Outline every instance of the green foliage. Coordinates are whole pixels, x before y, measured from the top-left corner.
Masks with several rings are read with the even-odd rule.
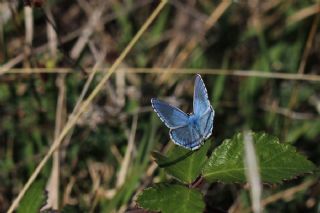
[[[0,85],[0,102],[5,102],[10,96],[10,94],[7,86],[5,85]]]
[[[218,181],[229,183],[236,182],[246,182],[244,159],[244,140],[243,134],[238,133],[231,139],[225,140],[219,147],[214,150],[209,160],[206,155],[210,146],[208,142],[197,151],[190,151],[176,146],[165,156],[157,152],[152,153],[159,166],[164,168],[167,173],[173,176],[182,182],[189,184],[202,174],[205,180],[211,183]],[[302,155],[296,152],[295,148],[289,144],[281,144],[277,138],[264,133],[252,133],[254,143],[256,151],[262,181],[270,183],[278,183],[286,179],[293,178],[300,174],[310,172],[315,169],[315,165],[309,161]],[[192,189],[176,184],[163,184],[157,184],[150,188],[144,190],[139,196],[137,200],[138,204],[143,208],[154,211],[169,212],[202,212],[204,204],[202,200],[201,193]],[[196,185],[195,182],[192,186]]]
[[[166,25],[167,25],[171,7],[167,7],[163,9],[161,16],[154,22],[153,26],[151,26],[150,33],[149,32],[150,37],[154,40],[157,40],[161,38],[161,31],[162,33],[165,29]]]
[[[45,194],[45,182],[41,180],[39,181],[34,182],[21,201],[19,206],[17,210],[17,213],[38,213],[41,207],[45,202],[46,197]]]
[[[144,136],[141,140],[137,150],[137,155],[135,159],[132,163],[132,167],[129,171],[128,177],[126,181],[122,186],[122,187],[118,189],[117,193],[112,199],[107,201],[101,199],[100,206],[102,212],[112,212],[112,210],[116,209],[121,206],[122,203],[125,203],[132,198],[131,197],[135,190],[140,177],[145,172],[146,168],[149,158],[151,150],[157,138],[156,135],[156,128],[158,124],[157,118],[153,114],[150,118],[149,125],[145,125],[143,131],[149,133],[144,135]]]
[[[263,182],[276,183],[280,182],[285,179],[289,179],[303,173],[310,172],[315,169],[314,164],[306,159],[304,156],[296,152],[295,148],[289,144],[281,144],[277,138],[263,133],[253,133],[253,139],[259,163],[261,177]],[[206,180],[210,182],[220,181],[223,182],[245,182],[246,180],[245,176],[244,155],[244,143],[242,134],[237,134],[232,139],[225,140],[213,153],[209,159],[203,170],[203,175]]]
[[[194,151],[190,151],[183,148],[179,146],[174,146],[174,148],[169,152],[167,156],[165,156],[157,152],[154,152],[153,155],[156,159],[157,164],[161,167],[164,168],[167,173],[173,176],[181,181],[185,183],[190,183],[194,181],[199,175],[201,170],[202,170],[203,166],[207,159],[206,155],[210,146],[210,142],[208,141],[198,150]]]
[[[301,15],[305,11],[316,9],[315,1],[278,1],[274,4],[259,0],[253,5],[235,1],[223,12],[220,1],[200,1],[183,4],[172,0],[161,12],[124,61],[122,68],[139,68],[138,73],[133,69],[123,75],[112,76],[101,94],[92,103],[74,130],[69,144],[61,146],[62,155],[60,187],[63,192],[74,179],[71,195],[76,204],[75,212],[89,212],[92,208],[91,191],[96,179],[100,181],[98,192],[116,192],[97,197],[95,212],[117,212],[124,206],[132,206],[132,199],[141,185],[172,177],[183,184],[189,185],[202,174],[201,166],[189,166],[188,159],[155,172],[150,156],[155,144],[160,150],[169,137],[167,130],[151,110],[150,98],[160,95],[185,109],[192,109],[193,80],[191,67],[200,69],[205,80],[210,100],[216,111],[213,137],[219,143],[240,129],[249,128],[255,131],[264,131],[279,136],[280,141],[289,142],[304,152],[316,165],[320,163],[320,133],[319,104],[320,84],[316,81],[293,81],[289,79],[275,79],[272,73],[296,75],[305,61],[304,75],[316,75],[319,67],[319,48],[315,48],[319,34],[317,14]],[[60,23],[57,32],[60,36],[57,56],[51,55],[52,51],[48,51],[49,40],[44,33],[48,23],[42,9],[34,7],[34,32],[30,49],[25,43],[24,24],[26,14],[22,5],[9,4],[4,0],[3,27],[0,31],[0,64],[5,68],[22,68],[20,74],[1,73],[0,98],[1,117],[0,122],[0,135],[1,139],[0,156],[1,201],[0,212],[6,212],[14,196],[18,192],[16,187],[25,182],[48,150],[54,136],[57,105],[59,97],[57,74],[29,74],[29,68],[76,68],[65,76],[65,102],[61,105],[64,114],[60,119],[64,125],[77,101],[81,91],[98,56],[106,52],[102,68],[109,68],[160,1],[145,1],[126,0],[122,1],[89,1],[83,5],[73,1],[65,1],[63,8],[58,1],[47,1],[51,8],[60,8],[52,11],[56,23]],[[231,194],[236,194],[239,202],[246,208],[251,205],[246,189],[229,184],[200,184],[196,186],[206,193],[206,206],[228,209],[235,199]],[[319,204],[310,205],[308,201],[320,196],[309,187],[304,192],[292,196],[291,202],[279,202],[267,206],[266,212],[317,211]],[[74,46],[88,25],[94,28],[79,58],[69,61],[67,54]],[[134,135],[134,144],[124,185],[120,187],[115,185],[125,157],[129,138]],[[306,180],[300,178],[293,181],[287,181],[276,187],[263,187],[263,197],[282,191]],[[265,72],[272,78],[238,76],[238,70]],[[106,7],[98,23],[87,25],[90,18],[101,5]],[[186,68],[178,73],[163,69],[167,76],[144,68],[162,67]],[[92,91],[104,72],[99,72],[88,91]],[[230,74],[215,75],[210,69],[229,70]],[[118,104],[118,92],[125,94],[125,105]],[[138,116],[137,130],[132,132],[132,118]],[[78,65],[85,67],[87,75],[80,71]],[[255,20],[260,21],[261,29],[256,29]],[[43,172],[48,173],[51,165],[50,161]],[[205,25],[214,20],[214,25],[208,29]],[[184,168],[190,168],[192,172],[188,177]],[[169,152],[158,158],[167,160]],[[62,208],[62,212],[70,212],[70,208]],[[319,173],[310,178],[319,178]],[[213,15],[216,19],[207,19]],[[91,162],[100,167],[91,166]],[[203,157],[205,164],[209,161]],[[303,57],[305,50],[307,57]]]
[[[122,29],[121,38],[119,41],[120,44],[122,45],[128,42],[132,37],[132,25],[128,24],[130,23],[129,20],[130,16],[129,18],[126,14],[120,14],[122,5],[118,2],[113,5],[113,6],[116,13],[118,17],[118,19],[117,20],[119,24],[121,29]]]
[[[157,184],[152,187],[145,189],[139,196],[137,200],[138,204],[145,209],[153,211],[160,211],[163,213],[173,213],[171,212],[180,213],[199,213],[203,212],[205,205],[201,194],[198,190],[185,187],[180,185],[174,184],[171,185],[167,184]]]

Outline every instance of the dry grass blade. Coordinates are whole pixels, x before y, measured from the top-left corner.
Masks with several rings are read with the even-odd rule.
[[[308,57],[312,48],[312,45],[315,39],[315,37],[318,26],[320,14],[317,14],[313,21],[311,28],[309,32],[308,36],[303,53],[300,63],[299,67],[298,74],[302,74],[305,73],[305,69],[307,62]],[[299,89],[299,85],[295,84],[292,90],[288,106],[289,111],[294,108],[297,103],[297,98]],[[289,123],[287,119],[287,124]]]
[[[186,45],[184,49],[179,53],[175,60],[175,61],[172,66],[173,67],[178,68],[176,67],[181,67],[182,65],[188,58],[198,43],[201,38],[201,35],[206,33],[209,29],[213,27],[213,26],[223,14],[231,4],[233,2],[228,0],[226,1],[222,1],[206,20],[203,27],[204,28],[204,32],[202,34],[198,34],[193,37],[192,38]],[[169,72],[164,72],[164,73],[161,78],[162,82],[169,78]],[[169,70],[170,69],[166,70],[169,71]]]
[[[292,24],[296,22],[300,21],[313,15],[320,12],[320,7],[319,3],[317,3],[315,4],[310,6],[302,9],[288,18],[287,22],[289,23],[287,24]]]
[[[56,59],[57,55],[58,40],[58,36],[57,33],[54,28],[51,24],[52,23],[47,22],[47,33],[50,53],[53,58]],[[51,21],[52,19],[53,24],[55,24],[54,22],[54,18],[52,13],[49,7],[50,6],[46,6],[45,8],[45,12],[47,16]]]
[[[31,49],[32,45],[34,31],[33,20],[33,11],[31,7],[26,7],[24,8],[25,24],[25,36],[24,55],[24,66],[27,67],[31,67],[30,61],[29,61],[31,53]]]
[[[307,62],[308,57],[310,53],[312,46],[312,44],[314,40],[318,26],[320,15],[320,14],[317,14],[316,17],[315,17],[310,30],[307,41],[305,48],[305,49],[302,56],[301,63],[300,62],[298,73],[300,74],[304,73]]]
[[[55,140],[47,153],[42,160],[38,165],[20,192],[17,197],[11,205],[8,211],[9,213],[13,212],[26,192],[34,181],[55,150],[59,147],[63,139],[74,126],[80,116],[86,109],[102,88],[111,75],[113,74],[129,52],[158,15],[162,9],[166,4],[167,0],[162,0],[145,22],[130,42],[110,68],[108,72],[105,72],[105,74],[98,84],[86,100],[84,101],[76,115],[69,119],[58,138]]]
[[[78,111],[84,98],[88,91],[89,87],[93,80],[98,70],[98,69],[102,63],[104,58],[106,54],[106,50],[104,49],[102,52],[98,57],[97,61],[94,66],[87,80],[86,81],[84,86],[78,98],[75,106],[72,112],[69,117],[71,119]],[[63,142],[64,147],[67,147],[70,142],[71,137],[73,132],[71,130],[68,135],[65,138]],[[63,150],[61,153],[62,158],[64,158],[66,154],[67,153]]]
[[[250,185],[251,199],[252,205],[252,209],[254,213],[259,213],[263,211],[261,203],[262,186],[259,172],[259,168],[256,154],[255,149],[253,144],[253,140],[252,135],[248,132],[244,132],[244,137],[245,159],[244,159],[246,167],[248,168],[246,171],[246,176],[248,181]]]
[[[25,34],[25,38],[26,44],[30,46],[32,45],[33,35],[33,12],[32,7],[26,7],[24,8],[25,16],[25,27],[26,31]]]
[[[53,156],[52,167],[50,177],[47,183],[46,188],[48,195],[46,205],[41,209],[50,209],[48,208],[58,209],[59,205],[59,196],[60,174],[60,153],[57,149]],[[65,102],[66,98],[66,89],[65,80],[66,74],[59,74],[56,80],[56,84],[58,88],[58,97],[57,101],[55,129],[54,134],[54,138],[58,137],[65,122],[66,110]],[[57,56],[58,37],[53,26],[47,21],[47,33],[50,53],[51,57],[55,60]],[[49,6],[45,6],[45,11],[50,20],[54,20],[53,16],[50,10]]]
[[[316,82],[320,81],[320,75],[310,74],[298,74],[290,72],[289,73],[281,72],[264,72],[257,70],[239,70],[217,69],[204,69],[182,68],[132,68],[129,67],[120,69],[125,73],[141,73],[160,74],[170,69],[170,73],[181,74],[193,74],[197,73],[201,74],[216,75],[235,76],[244,77],[254,77],[276,79],[290,80],[303,81],[312,81]],[[24,69],[10,69],[10,72],[6,72],[6,74],[24,74],[45,73],[72,73],[74,69],[68,68],[34,68],[26,70]],[[2,69],[0,68],[0,74]],[[103,69],[109,69],[108,67]]]
[[[276,105],[270,104],[272,105],[267,105],[269,104],[260,107],[265,111],[279,114],[291,119],[298,120],[305,120],[316,119],[316,115],[315,115],[311,113],[296,112],[291,110],[287,108],[280,107]]]
[[[19,63],[24,59],[24,53],[21,53],[0,67],[0,75],[4,74],[9,71],[12,67],[16,66]],[[151,1],[147,0],[142,0],[138,2],[140,3],[135,4],[130,7],[126,8],[124,8],[124,11],[119,15],[124,15],[128,13],[138,9],[146,5],[151,3]],[[78,36],[80,35],[83,30],[83,28],[81,28],[74,31],[73,31],[66,35],[62,37],[60,43],[62,44],[70,41],[74,39]],[[115,19],[119,14],[111,13],[112,14],[108,14],[104,17],[102,22],[105,24],[106,23]],[[40,46],[33,49],[33,53],[38,53],[43,52],[47,50],[47,43],[45,44]]]
[[[97,24],[101,18],[102,15],[105,10],[107,1],[102,1],[102,4],[97,7],[93,12],[91,16],[87,26],[84,28],[81,35],[72,49],[70,55],[72,59],[77,59],[80,55],[89,40],[89,38],[92,34]]]
[[[60,162],[60,154],[59,150],[56,150],[53,155],[53,163],[49,180],[47,184],[46,189],[48,192],[48,197],[47,201],[46,206],[43,207],[43,209],[49,208],[58,209],[59,205],[59,190]],[[65,74],[60,74],[57,78],[57,85],[59,92],[57,104],[56,119],[54,137],[56,138],[58,137],[65,122],[66,108],[65,104],[66,98]]]
[[[130,162],[131,162],[131,158],[134,147],[134,141],[137,128],[138,118],[137,114],[133,116],[133,121],[132,125],[128,142],[127,150],[125,154],[125,156],[122,162],[121,168],[118,174],[118,178],[116,183],[116,187],[119,188],[124,184],[129,168]]]
[[[267,205],[275,202],[282,199],[287,200],[292,199],[296,193],[300,192],[305,190],[315,183],[315,181],[313,180],[308,180],[298,185],[283,191],[277,193],[269,196],[262,200],[262,204],[263,206],[267,206]]]
[[[24,54],[21,54],[12,59],[8,62],[0,67],[0,75],[2,75],[9,71],[10,69],[10,68],[14,67],[14,66],[22,61],[24,57]]]

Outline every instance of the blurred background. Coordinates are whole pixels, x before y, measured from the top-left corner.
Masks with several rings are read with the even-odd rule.
[[[245,129],[269,133],[278,137],[282,143],[291,143],[318,166],[320,162],[320,62],[319,0],[275,0],[223,1],[201,0],[170,0],[153,23],[102,89],[61,145],[59,150],[47,164],[37,179],[47,188],[48,205],[56,208],[71,205],[79,212],[114,212],[137,211],[135,196],[143,189],[153,183],[170,179],[154,164],[150,153],[154,150],[164,152],[172,146],[167,129],[161,122],[151,108],[150,99],[154,97],[167,101],[187,112],[192,112],[194,73],[200,73],[205,81],[210,100],[216,112],[213,133],[209,140],[215,148],[224,140]],[[79,0],[75,1],[41,0],[26,1],[4,0],[0,2],[0,113],[0,212],[5,212],[61,131],[73,109],[80,102],[81,92],[95,67],[101,67],[87,89],[90,93],[107,70],[121,53],[159,2],[152,0]],[[265,186],[263,194],[266,212],[320,212],[320,187],[314,174],[290,180],[279,185]],[[207,212],[240,212],[250,206],[247,189],[242,185],[211,184],[200,187],[205,196]]]

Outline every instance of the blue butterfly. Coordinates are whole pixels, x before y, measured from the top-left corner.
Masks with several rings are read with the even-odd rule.
[[[179,109],[165,102],[155,99],[151,99],[151,103],[154,110],[160,118],[164,123],[170,130],[169,134],[172,141],[176,144],[190,150],[195,150],[199,148],[203,144],[205,139],[209,138],[212,133],[214,116],[214,111],[209,101],[207,91],[201,76],[197,73],[195,80],[194,94],[193,107],[193,113],[189,114],[185,113]]]

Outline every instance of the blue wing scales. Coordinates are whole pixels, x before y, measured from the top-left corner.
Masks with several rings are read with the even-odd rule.
[[[160,118],[170,130],[170,138],[174,143],[187,149],[193,150],[197,149],[204,143],[203,141],[211,136],[212,133],[214,116],[215,113],[210,103],[205,85],[200,75],[196,75],[194,92],[193,109],[193,113],[195,117],[191,117],[179,109],[164,102],[156,99],[151,99],[152,106],[155,111]]]
[[[213,125],[214,115],[215,113],[212,107],[210,105],[210,108],[200,117],[199,122],[200,128],[200,133],[204,139],[206,139],[210,137],[212,133]]]
[[[170,105],[165,102],[155,99],[151,99],[152,106],[153,108],[160,118],[165,124],[170,129],[184,126],[188,124],[188,115],[179,109],[175,107]]]
[[[195,129],[188,125],[186,126],[175,129],[171,129],[170,132],[170,137],[171,139],[174,143],[187,149],[194,150],[199,148],[202,144],[203,139],[199,133],[199,132],[195,130]]]
[[[204,83],[200,75],[198,73],[196,76],[194,90],[194,91],[193,110],[194,114],[201,116],[205,112],[206,112],[209,107],[211,107],[211,105],[209,101],[207,91]]]

